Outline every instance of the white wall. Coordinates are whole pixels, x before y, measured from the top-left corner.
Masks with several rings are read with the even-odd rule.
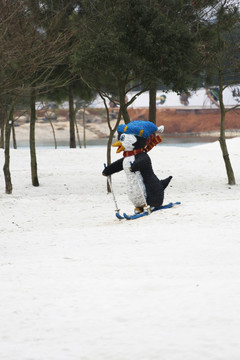
[[[181,104],[180,100],[180,96],[176,93],[171,91],[167,93],[160,91],[157,92],[157,104],[158,108],[173,107],[182,107],[189,108],[187,107],[208,108],[217,108],[217,106],[211,102],[206,93],[206,89],[202,88],[193,93],[192,91],[188,106]],[[235,87],[240,93],[240,85],[236,85],[231,88],[227,88],[224,92],[224,102],[226,106],[232,106],[236,105],[238,100],[240,105],[240,96],[236,98],[233,97],[232,92]],[[137,98],[130,107],[136,108],[143,107],[148,107],[149,103],[149,93],[145,92],[138,97]],[[95,101],[92,103],[91,107],[99,108],[103,108],[104,106],[103,102],[100,97],[97,97]],[[160,100],[158,99],[163,93],[166,96],[166,100],[164,104],[160,106]],[[137,92],[132,92],[128,94],[128,99],[131,99]],[[106,102],[109,103],[109,101]]]

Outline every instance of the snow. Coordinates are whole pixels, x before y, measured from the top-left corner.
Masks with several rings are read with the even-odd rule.
[[[239,334],[240,330],[240,206],[239,185],[227,186],[226,172],[218,142],[209,144],[188,147],[159,145],[149,153],[155,172],[161,179],[173,174],[173,179],[165,194],[165,204],[171,201],[181,201],[181,205],[134,221],[119,221],[115,216],[112,196],[106,192],[106,178],[101,175],[106,156],[106,147],[89,147],[85,149],[61,149],[37,148],[40,188],[31,187],[29,149],[11,150],[11,167],[13,187],[13,195],[5,195],[3,177],[1,177],[0,252],[0,360],[187,360],[238,360],[240,352]],[[113,175],[113,185],[118,204],[122,211],[132,213],[133,207],[126,196],[126,179],[124,173]],[[237,182],[240,182],[240,138],[228,140],[228,147]],[[117,159],[121,156],[113,150],[112,159]],[[0,155],[3,164],[3,150]]]

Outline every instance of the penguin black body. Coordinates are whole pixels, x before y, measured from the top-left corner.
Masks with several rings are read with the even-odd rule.
[[[132,164],[131,169],[133,172],[140,171],[143,179],[144,184],[146,188],[146,200],[148,205],[155,207],[163,205],[164,195],[164,191],[170,182],[172,178],[172,176],[160,181],[153,171],[152,166],[151,159],[147,153],[143,152],[135,156],[135,162]]]

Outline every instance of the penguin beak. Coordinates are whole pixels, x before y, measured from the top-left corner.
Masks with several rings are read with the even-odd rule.
[[[113,144],[111,145],[114,147],[118,147],[117,151],[116,152],[116,153],[120,153],[120,152],[125,150],[125,149],[120,140],[119,140]]]

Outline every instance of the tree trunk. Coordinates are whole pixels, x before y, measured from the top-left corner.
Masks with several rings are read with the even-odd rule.
[[[57,149],[57,142],[56,138],[55,131],[53,124],[50,118],[48,118],[50,124],[53,134],[54,141],[55,149]]]
[[[30,103],[30,107],[31,111],[30,118],[30,151],[31,165],[31,169],[32,185],[37,187],[39,184],[37,170],[37,160],[36,155],[35,136],[35,130],[36,114],[36,110],[35,105],[36,97],[35,90],[33,89],[31,90]]]
[[[12,119],[10,119],[12,122],[11,127],[12,131],[13,147],[15,149],[17,149],[17,146],[16,135],[14,123],[13,114],[12,115]]]
[[[233,169],[231,163],[230,158],[227,147],[225,133],[225,127],[224,129],[225,121],[225,111],[222,111],[221,109],[221,128],[219,141],[226,170],[228,179],[228,184],[231,185],[235,185],[236,183]]]
[[[219,90],[219,101],[221,113],[221,119],[220,136],[219,140],[222,153],[224,161],[228,179],[228,184],[231,185],[235,185],[236,183],[234,174],[229,155],[226,142],[225,131],[225,115],[226,113],[224,104],[223,99],[223,89],[222,78],[222,74],[223,73],[219,72],[219,85],[220,83]]]
[[[121,119],[121,111],[119,110],[118,116],[116,122],[116,123],[113,129],[111,128],[110,124],[109,111],[108,114],[108,120],[109,128],[110,132],[107,144],[107,165],[110,165],[111,163],[111,148],[114,135],[119,124]],[[107,183],[107,191],[110,192],[111,192],[111,190],[108,181]]]
[[[85,115],[86,109],[84,105],[83,114],[83,138],[84,148],[86,148],[86,122]]]
[[[119,86],[119,93],[120,109],[120,113],[122,114],[125,124],[128,124],[130,122],[130,118],[127,109],[127,107],[125,99],[126,96],[125,85],[126,84],[122,83]]]
[[[70,134],[70,148],[76,148],[75,131],[75,118],[74,103],[73,94],[71,84],[69,87],[69,116]]]
[[[149,95],[149,121],[154,123],[155,125],[156,123],[156,93],[157,89],[156,88],[156,83],[154,82],[152,82],[150,86]]]
[[[110,165],[111,163],[111,148],[113,137],[116,131],[121,119],[121,107],[119,110],[117,119],[114,127],[112,129],[110,122],[109,110],[105,99],[104,96],[103,97],[100,91],[99,94],[102,99],[104,103],[107,115],[107,119],[108,127],[110,132],[107,145],[107,165]],[[107,189],[108,193],[112,191],[111,190],[108,181],[107,182]]]
[[[81,142],[79,132],[78,126],[76,118],[76,115],[75,117],[75,124],[77,137],[79,148],[81,148]]]
[[[5,192],[8,194],[12,194],[12,186],[10,168],[10,145],[11,125],[11,119],[10,121],[11,117],[12,119],[14,108],[13,104],[12,107],[11,107],[8,119],[6,120],[5,129],[5,149],[4,153],[5,159],[4,167],[3,168],[5,180]]]
[[[0,132],[1,130],[0,139],[0,148],[4,149],[4,135],[5,123],[7,118],[7,114],[5,106],[0,102]]]

